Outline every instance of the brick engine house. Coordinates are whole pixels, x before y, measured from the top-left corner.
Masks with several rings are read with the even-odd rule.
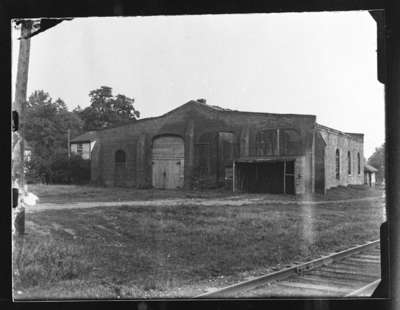
[[[316,192],[322,193],[334,186],[364,183],[363,134],[343,132],[317,124],[315,115],[278,114],[245,112],[224,109],[206,104],[202,98],[196,101],[191,101],[159,117],[141,119],[116,127],[96,131],[91,156],[91,182],[108,186],[122,186],[144,188],[176,189],[209,188],[221,186],[229,186],[236,192],[254,192],[300,194]],[[72,141],[79,144],[79,136]]]

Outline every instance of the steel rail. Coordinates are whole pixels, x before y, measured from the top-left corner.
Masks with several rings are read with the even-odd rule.
[[[356,297],[367,295],[365,296],[370,296],[374,290],[379,284],[381,281],[381,279],[378,279],[358,289],[351,292],[344,297],[349,297],[358,296]]]
[[[332,262],[340,260],[346,257],[366,250],[380,244],[380,239],[372,241],[365,244],[353,247],[352,248],[335,253],[304,263],[278,271],[255,278],[234,284],[214,291],[201,294],[194,298],[217,298],[224,297],[225,294],[230,296],[236,293],[253,289],[272,281],[281,280],[293,275],[302,275],[306,271],[312,270],[327,264],[331,264]]]

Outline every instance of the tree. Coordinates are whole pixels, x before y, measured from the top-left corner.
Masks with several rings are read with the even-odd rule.
[[[383,181],[384,180],[385,162],[385,143],[383,143],[380,147],[376,148],[375,147],[375,152],[370,156],[367,163],[379,170],[376,173],[376,179],[379,183]]]
[[[26,105],[26,118],[24,135],[26,140],[32,148],[32,155],[28,167],[28,174],[35,179],[45,177],[47,182],[52,182],[54,171],[54,163],[61,157],[67,158],[68,148],[68,142],[67,133],[70,128],[72,136],[82,133],[83,123],[76,113],[69,112],[64,101],[60,99],[53,101],[49,94],[42,90],[38,90],[31,94]]]
[[[79,106],[73,111],[84,121],[84,130],[86,131],[95,130],[107,127],[124,123],[128,121],[135,120],[140,117],[140,113],[133,107],[134,99],[120,94],[116,96],[112,96],[112,88],[107,86],[102,86],[98,89],[93,90],[89,93],[90,101],[90,106],[82,110]]]

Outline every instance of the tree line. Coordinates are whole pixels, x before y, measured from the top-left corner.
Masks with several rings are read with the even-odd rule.
[[[111,87],[103,86],[89,92],[90,105],[83,109],[79,106],[70,112],[65,102],[59,98],[55,100],[46,92],[42,90],[36,90],[30,95],[26,104],[25,116],[24,137],[31,150],[30,160],[25,162],[26,178],[28,182],[59,183],[82,183],[90,181],[90,162],[72,154],[68,158],[68,129],[72,138],[73,138],[87,131],[100,129],[136,120],[140,117],[140,112],[134,108],[134,99],[121,94],[113,95]]]
[[[385,143],[384,143],[379,147],[375,148],[375,150],[373,154],[368,158],[368,164],[372,166],[378,170],[376,173],[376,182],[381,184],[383,180],[384,182],[385,174]]]

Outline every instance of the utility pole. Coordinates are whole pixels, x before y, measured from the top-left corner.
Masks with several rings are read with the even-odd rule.
[[[13,117],[12,150],[13,148],[12,159],[13,214],[13,230],[17,236],[24,234],[25,226],[25,210],[19,198],[25,194],[24,166],[24,112],[26,103],[30,48],[30,38],[60,23],[64,20],[71,20],[72,18],[55,19],[49,18],[44,18],[35,21],[35,26],[33,20],[21,19],[14,23],[21,26],[21,31],[16,83],[15,94],[15,100],[12,105]]]
[[[23,119],[26,102],[29,61],[30,49],[30,37],[32,26],[32,21],[28,20],[23,20],[20,22],[21,28],[21,33],[16,81],[15,96],[15,100],[13,104],[13,109],[18,116],[19,122],[18,128],[15,128],[16,132],[13,135],[14,140],[12,144],[18,148],[19,145],[18,152],[13,153],[13,175],[14,185],[17,187],[20,197],[24,188],[24,117]],[[25,211],[19,200],[16,208],[12,209],[14,210],[14,227],[16,235],[23,235],[25,228]]]
[[[24,136],[23,132],[24,126],[24,114],[27,90],[27,84],[29,63],[30,45],[30,40],[29,36],[31,32],[32,25],[32,21],[26,20],[20,21],[21,33],[18,62],[15,93],[15,100],[12,105],[14,126],[12,136],[12,145],[13,149],[12,158],[12,178],[13,182],[12,187],[13,198],[12,213],[12,255],[13,271],[15,275],[19,275],[19,268],[21,255],[24,241],[25,225],[25,210],[21,198],[24,194]]]

